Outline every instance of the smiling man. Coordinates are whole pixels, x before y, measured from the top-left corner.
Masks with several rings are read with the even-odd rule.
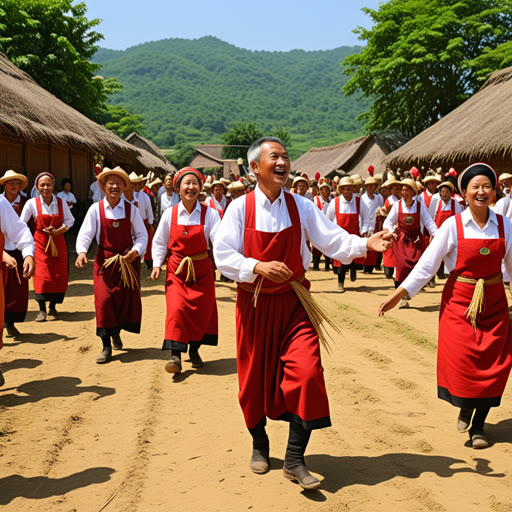
[[[289,437],[283,471],[286,478],[296,481],[305,489],[318,489],[321,483],[305,466],[304,455],[312,430],[331,426],[329,408],[323,375],[318,334],[294,289],[300,284],[308,291],[311,284],[304,277],[311,260],[307,240],[329,257],[347,263],[366,254],[367,249],[382,251],[391,246],[385,234],[379,233],[365,239],[348,233],[327,219],[311,200],[283,191],[290,171],[289,156],[282,142],[276,137],[264,137],[254,142],[248,150],[248,161],[258,181],[255,191],[232,202],[222,221],[214,243],[214,257],[219,270],[238,284],[236,315],[237,331],[237,362],[239,381],[239,400],[247,426],[253,438],[253,449],[250,467],[254,473],[265,473],[270,469],[269,442],[265,429],[266,417],[290,422]]]

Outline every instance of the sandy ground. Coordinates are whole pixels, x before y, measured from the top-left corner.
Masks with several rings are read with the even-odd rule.
[[[435,345],[441,287],[418,294],[409,310],[394,311],[381,320],[374,315],[378,301],[392,289],[381,273],[370,277],[360,274],[357,283],[348,283],[345,295],[336,294],[336,277],[326,272],[309,272],[316,296],[343,328],[343,336],[336,336],[333,356],[323,355],[330,402],[333,427],[313,433],[306,459],[311,470],[324,479],[321,491],[306,492],[283,478],[281,471],[288,425],[272,421],[268,429],[271,441],[272,470],[265,476],[252,475],[248,466],[251,445],[237,401],[234,310],[235,285],[217,284],[220,319],[220,347],[201,350],[207,365],[194,371],[186,361],[181,379],[174,379],[163,371],[167,354],[161,351],[165,305],[163,282],[153,283],[143,270],[143,322],[141,335],[123,334],[126,350],[117,353],[109,365],[94,364],[101,347],[95,331],[91,264],[85,272],[73,270],[69,289],[58,321],[35,324],[36,302],[31,300],[27,323],[18,327],[24,332],[15,340],[7,339],[0,356],[6,383],[0,391],[0,505],[5,512],[42,511],[65,512],[201,510],[206,511],[485,511],[512,511],[512,401],[509,386],[501,407],[490,413],[487,430],[493,446],[480,452],[467,445],[468,436],[455,431],[456,409],[436,398]]]

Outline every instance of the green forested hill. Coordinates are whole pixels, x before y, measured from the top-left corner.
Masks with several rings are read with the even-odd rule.
[[[115,93],[109,101],[114,104],[120,104],[132,112],[143,115],[146,128],[145,135],[161,147],[179,146],[185,143],[221,143],[223,134],[236,122],[253,122],[267,133],[282,125],[291,135],[293,157],[313,146],[332,144],[361,135],[363,130],[356,117],[367,108],[367,102],[354,97],[345,97],[341,90],[347,78],[339,67],[345,56],[359,51],[360,47],[343,47],[326,51],[309,51],[297,50],[286,52],[252,51],[238,48],[213,37],[204,37],[196,40],[170,39],[142,44],[123,51],[100,49],[95,56],[95,61],[103,65],[103,77],[116,77],[124,86],[123,90]]]

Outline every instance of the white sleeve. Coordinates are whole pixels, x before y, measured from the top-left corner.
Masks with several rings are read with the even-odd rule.
[[[423,224],[428,230],[430,234],[434,236],[436,233],[438,229],[432,217],[429,212],[429,211],[424,203],[419,203],[418,206],[422,205],[421,206],[420,214],[421,216],[421,220]]]
[[[512,223],[509,218],[504,216],[503,218],[505,241],[505,254],[503,262],[506,272],[509,276],[504,276],[505,280],[507,277],[510,281],[510,277],[512,274]]]
[[[132,250],[136,250],[141,257],[146,251],[148,240],[148,236],[147,231],[138,208],[134,207],[136,208],[131,208],[131,217],[132,229],[133,245]]]
[[[383,229],[387,229],[390,233],[394,231],[396,224],[398,220],[398,207],[399,201],[398,201],[393,204],[391,209],[386,218],[383,225]]]
[[[439,202],[441,199],[438,197],[433,197],[431,201],[430,205],[428,209],[429,213],[434,221],[435,219]]]
[[[63,217],[63,224],[67,227],[65,228],[70,229],[73,225],[75,220],[66,201],[67,200],[62,199]]]
[[[37,211],[35,205],[35,201],[31,199],[26,202],[24,207],[20,216],[21,221],[27,224],[33,219],[36,220],[37,216]]]
[[[141,191],[145,199],[146,205],[146,216],[149,224],[152,225],[154,224],[154,217],[153,210],[150,197],[145,192]]]
[[[163,212],[152,242],[153,267],[161,267],[165,259],[170,238],[170,230],[172,215],[172,207]]]
[[[87,253],[92,242],[98,231],[99,211],[98,213],[99,203],[95,203],[90,206],[87,212],[78,234],[76,241],[76,250],[77,254],[83,253]]]
[[[1,211],[0,216],[0,228],[3,234],[7,239],[15,244],[17,249],[21,251],[24,259],[27,256],[34,256],[34,241],[31,233],[26,223],[21,220],[16,213],[7,200],[1,199],[0,206]]]
[[[360,202],[360,208],[361,226],[362,224],[361,230],[361,234],[365,234],[366,233],[372,229],[370,225],[371,223],[369,207],[363,199],[361,199]]]
[[[208,232],[208,237],[212,244],[213,244],[220,226],[221,221],[219,213],[215,210],[209,207],[208,206],[205,222],[207,224]]]
[[[336,203],[335,199],[334,199],[329,202],[329,203],[325,216],[332,222],[336,223],[336,218],[335,203]]]

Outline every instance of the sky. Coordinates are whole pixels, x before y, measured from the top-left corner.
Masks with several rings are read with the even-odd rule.
[[[370,28],[371,19],[361,11],[362,6],[377,9],[382,0],[261,0],[254,2],[235,0],[81,0],[86,2],[88,19],[98,18],[104,20],[95,29],[106,37],[99,45],[105,48],[120,50],[145,42],[169,38],[195,39],[208,35],[212,35],[236,46],[251,50],[288,51],[293,49],[314,50],[332,49],[341,46],[353,46],[362,43],[352,31],[358,26]]]

